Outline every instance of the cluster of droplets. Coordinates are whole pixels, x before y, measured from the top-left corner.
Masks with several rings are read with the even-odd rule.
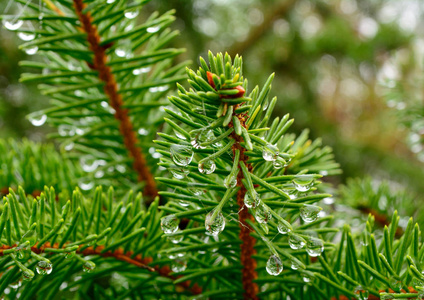
[[[217,211],[217,207],[215,209],[208,213],[205,220],[205,227],[207,231],[210,235],[216,236],[218,235],[224,230],[225,226],[225,219],[221,211]]]

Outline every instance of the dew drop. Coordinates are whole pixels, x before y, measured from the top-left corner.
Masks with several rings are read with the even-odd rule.
[[[10,284],[9,283],[9,287],[13,289],[17,289],[22,285],[22,281],[20,280],[17,281]]]
[[[79,187],[83,190],[91,190],[94,186],[94,182],[93,182],[89,179],[81,179],[79,182]]]
[[[202,189],[196,188],[188,188],[188,191],[195,196],[200,196],[205,192]]]
[[[179,168],[175,166],[174,168],[170,168],[170,171],[174,178],[179,179],[183,179],[190,173],[189,170],[179,167]]]
[[[315,238],[311,238],[313,237],[309,238],[306,244],[306,250],[309,255],[309,256],[314,257],[320,256],[321,254],[324,250],[324,245],[322,240]]]
[[[286,234],[290,232],[292,230],[283,222],[279,221],[278,224],[277,229],[280,234]]]
[[[263,150],[262,155],[265,161],[272,161],[276,160],[279,154],[279,150],[277,146],[276,145],[268,144],[263,148]]]
[[[186,137],[182,134],[179,132],[175,130],[174,131],[175,134],[179,139],[186,140]]]
[[[172,242],[173,244],[177,244],[181,242],[183,240],[184,236],[181,234],[177,235],[171,235],[167,236],[168,240]],[[176,232],[180,232],[182,231],[178,231]]]
[[[280,169],[287,166],[286,161],[280,157],[277,158],[277,159],[273,161],[274,170],[275,169]]]
[[[20,32],[17,34],[20,39],[24,41],[31,41],[35,38],[35,34]]]
[[[314,183],[314,177],[310,175],[299,175],[294,179],[293,180],[293,184],[294,184],[297,191],[302,192],[306,192],[310,190]]]
[[[96,267],[95,263],[91,261],[86,261],[83,265],[83,271],[87,273],[89,273],[93,271]]]
[[[62,124],[58,126],[58,132],[60,136],[74,136],[75,134],[75,128],[73,126],[65,124]]]
[[[248,191],[245,195],[244,198],[244,203],[246,207],[251,208],[256,208],[259,204],[261,199],[260,198],[259,194],[255,191],[253,191],[254,197],[253,199]]]
[[[205,225],[207,232],[208,232],[212,235],[216,236],[224,230],[225,226],[225,219],[223,215],[220,211],[216,213],[216,209],[213,210],[207,214],[205,221]]]
[[[18,29],[23,25],[23,21],[21,20],[3,20],[3,24],[5,28],[9,30],[14,31]]]
[[[186,260],[182,259],[175,259],[172,264],[171,267],[172,271],[176,273],[185,271],[187,267],[187,263]]]
[[[199,149],[203,149],[207,148],[205,146],[201,146],[201,144],[211,142],[214,138],[215,140],[215,136],[212,130],[208,129],[202,129],[192,132],[191,135],[192,139],[191,140],[191,144],[194,148]]]
[[[115,2],[117,0],[107,0],[107,4],[111,4]]]
[[[20,244],[20,245],[16,247],[16,258],[20,261],[25,261],[29,259],[30,258],[30,254],[31,250],[24,244]]]
[[[256,219],[258,223],[264,224],[268,223],[268,221],[272,219],[272,216],[270,208],[261,202],[257,207],[255,211],[255,219]]]
[[[149,33],[154,33],[159,31],[160,27],[156,26],[157,27],[148,27],[146,31]]]
[[[125,49],[120,48],[116,48],[115,50],[115,54],[119,57],[126,57],[127,53],[126,53]]]
[[[65,143],[64,144],[64,149],[67,151],[69,151],[73,149],[75,145],[74,142],[69,141]]]
[[[291,269],[295,270],[299,270],[297,269],[301,268],[301,266],[297,260],[293,259],[289,260],[291,261]]]
[[[190,205],[190,203],[186,201],[182,200],[179,200],[179,204],[184,207],[186,207]]]
[[[148,135],[149,133],[149,131],[148,130],[144,128],[140,128],[138,131],[138,134],[144,136]]]
[[[33,126],[41,126],[45,123],[47,119],[47,115],[38,113],[36,112],[37,113],[32,113],[27,116],[28,120],[30,121]]]
[[[138,9],[133,11],[124,12],[126,13],[124,14],[127,19],[133,19],[137,17],[139,13]]]
[[[139,68],[135,69],[132,71],[133,75],[140,75],[140,74],[149,72],[152,69],[149,67],[145,67],[147,68]]]
[[[318,217],[319,212],[323,209],[322,208],[317,206],[313,205],[304,204],[300,209],[300,215],[303,221],[307,223],[309,223],[315,221]]]
[[[230,174],[230,175],[227,176],[224,180],[224,186],[227,188],[234,188],[237,184],[237,177]]]
[[[162,231],[166,234],[170,234],[175,233],[178,229],[179,221],[177,217],[173,214],[166,216],[161,219],[161,225]]]
[[[33,55],[37,53],[38,49],[38,47],[36,46],[33,47],[25,49],[26,54],[29,55]]]
[[[357,286],[354,291],[355,297],[356,299],[361,300],[368,300],[369,295],[369,291],[365,289],[361,286]]]
[[[31,281],[33,278],[35,274],[34,273],[34,272],[28,269],[26,271],[25,269],[22,273],[23,277],[23,280],[27,281]]]
[[[91,172],[95,171],[98,167],[98,162],[94,157],[88,156],[84,156],[80,158],[80,162],[82,169],[86,172]]]
[[[301,237],[297,235],[292,233],[293,234],[290,234],[288,242],[291,249],[296,250],[298,250],[304,247],[306,243],[306,241]]]
[[[402,283],[401,280],[400,280],[393,276],[391,276],[389,280],[389,284],[392,289],[397,292],[399,292],[400,291],[402,287]]]
[[[306,283],[307,283],[311,282],[311,278],[308,274],[304,273],[302,276],[303,281]]]
[[[200,173],[207,175],[212,174],[215,170],[216,169],[216,165],[214,160],[207,160],[203,162],[198,164],[198,169]]]
[[[171,157],[175,164],[179,166],[185,167],[190,164],[193,158],[194,154],[194,153],[191,147],[189,146],[182,145],[178,145],[174,144],[175,145],[171,145],[170,149]]]
[[[282,271],[283,269],[283,265],[281,259],[276,255],[271,255],[266,264],[266,269],[269,274],[275,276],[279,275]]]
[[[39,261],[37,264],[36,269],[37,273],[43,275],[47,275],[51,274],[52,270],[52,264],[48,262],[44,261]]]

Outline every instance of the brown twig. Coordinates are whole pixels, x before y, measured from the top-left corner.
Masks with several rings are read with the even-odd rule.
[[[118,91],[118,87],[114,76],[111,70],[107,65],[108,58],[106,54],[106,49],[100,45],[100,38],[96,26],[92,24],[91,14],[82,12],[85,6],[82,0],[74,0],[74,6],[77,14],[82,25],[82,29],[87,33],[87,40],[94,55],[92,66],[98,73],[99,78],[104,84],[104,90],[109,99],[110,105],[115,111],[115,118],[119,121],[120,131],[123,137],[125,146],[131,156],[134,160],[133,167],[138,174],[139,181],[145,182],[144,194],[151,197],[157,196],[158,192],[156,187],[156,183],[148,167],[144,156],[140,148],[137,146],[138,140],[133,129],[133,125],[129,116],[128,109],[123,108],[123,100]]]

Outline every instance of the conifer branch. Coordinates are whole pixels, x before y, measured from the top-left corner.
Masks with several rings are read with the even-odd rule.
[[[87,34],[87,39],[90,45],[90,50],[94,53],[93,65],[93,69],[97,70],[99,78],[104,84],[104,90],[109,99],[111,107],[115,110],[115,118],[119,121],[120,131],[123,136],[125,147],[134,160],[133,167],[138,174],[139,181],[145,182],[144,192],[145,196],[154,197],[158,194],[155,181],[150,171],[140,147],[138,146],[139,142],[134,131],[133,125],[128,114],[128,109],[123,108],[124,103],[122,97],[119,93],[115,77],[112,73],[110,68],[107,64],[108,58],[106,54],[106,47],[101,45],[101,41],[96,26],[92,24],[92,20],[90,12],[82,13],[86,5],[80,0],[74,0],[75,9],[84,30]]]

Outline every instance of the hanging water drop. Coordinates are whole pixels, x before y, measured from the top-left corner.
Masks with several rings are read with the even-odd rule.
[[[266,264],[266,269],[269,274],[275,276],[279,275],[282,271],[283,269],[283,265],[281,259],[276,255],[271,255]]]
[[[30,255],[31,251],[30,248],[25,244],[21,244],[16,247],[16,258],[20,261],[26,261],[30,258],[31,254]]]
[[[52,270],[52,264],[50,262],[44,261],[42,260],[37,263],[36,270],[38,274],[43,275],[47,275],[51,274]]]
[[[25,49],[26,54],[29,55],[33,55],[37,53],[38,49],[38,47],[36,46],[33,47]]]
[[[308,274],[304,273],[303,275],[302,273],[302,278],[305,283],[307,283],[311,282],[311,278]]]
[[[306,241],[301,237],[295,234],[290,234],[288,242],[291,249],[296,250],[298,250],[304,247],[306,243]]]
[[[276,160],[279,154],[279,150],[277,146],[276,145],[268,144],[267,145],[263,147],[263,150],[262,155],[265,161],[272,161]]]
[[[207,160],[198,164],[198,169],[200,173],[207,175],[211,174],[215,171],[216,167],[215,161],[213,160]]]
[[[309,223],[315,221],[318,217],[319,212],[323,209],[322,208],[317,206],[313,205],[304,204],[300,209],[300,215],[303,221],[307,223]]]
[[[361,286],[357,286],[354,291],[355,297],[356,299],[361,300],[368,300],[369,295],[369,291],[365,289]]]
[[[292,258],[290,261],[291,261],[291,269],[296,270],[298,270],[300,267],[301,269],[301,267],[300,263],[296,260]]]
[[[20,32],[17,34],[20,39],[24,41],[31,41],[35,38],[35,34],[22,32]]]
[[[90,178],[85,178],[84,180],[84,178],[79,181],[79,187],[83,190],[88,191],[86,190],[91,190],[94,186],[94,182],[91,181]]]
[[[96,266],[94,262],[90,261],[86,261],[83,265],[83,271],[87,273],[89,273],[93,271],[94,270]]]
[[[73,126],[65,124],[62,124],[58,126],[58,132],[60,136],[74,136],[75,134],[75,128]]]
[[[277,229],[280,234],[286,234],[290,232],[292,230],[283,222],[279,221],[278,224]]]
[[[16,290],[17,289],[22,285],[22,280],[17,280],[19,281],[13,282],[10,284],[9,283],[9,287]]]
[[[173,144],[175,145],[171,145],[170,149],[171,157],[175,164],[179,166],[185,167],[190,164],[193,158],[194,154],[194,153],[191,147],[183,145],[179,145]]]
[[[255,191],[253,191],[253,199],[249,192],[246,192],[245,196],[244,197],[244,203],[246,207],[251,208],[255,208],[259,205],[260,201],[260,197],[258,193]]]
[[[161,219],[161,225],[162,231],[166,234],[170,234],[175,233],[178,229],[179,221],[177,217],[173,214],[166,216]]]
[[[68,141],[63,144],[64,146],[64,150],[69,151],[73,149],[75,145],[74,142],[70,141]]]
[[[154,33],[159,31],[160,27],[156,26],[157,27],[148,27],[146,31],[149,33]]]
[[[179,235],[171,235],[167,236],[168,240],[172,242],[173,244],[177,244],[183,240],[184,236],[181,234],[177,234]],[[178,231],[176,232],[180,232],[182,231]]]
[[[86,172],[91,172],[95,171],[98,167],[98,163],[96,159],[94,157],[90,156],[84,156],[80,158],[80,162],[82,169]]]
[[[45,123],[47,119],[47,115],[38,113],[36,112],[37,113],[32,113],[27,116],[28,120],[30,121],[33,126],[41,126]]]
[[[124,12],[126,13],[124,14],[127,19],[133,19],[137,17],[139,13],[138,9],[133,11]]]
[[[190,173],[189,170],[179,167],[179,168],[176,166],[170,168],[170,171],[174,178],[178,179],[180,180],[185,178]]]
[[[297,191],[302,192],[306,192],[310,190],[314,183],[314,177],[311,175],[297,175],[295,179],[293,179],[293,184],[294,184]]]
[[[205,221],[205,225],[207,232],[208,232],[212,235],[216,236],[224,230],[225,226],[225,219],[223,215],[220,211],[216,213],[216,209],[213,210],[207,214]]]
[[[258,223],[264,224],[268,223],[268,221],[272,219],[272,216],[270,208],[261,202],[257,207],[255,211],[255,219],[256,219]]]
[[[22,271],[23,280],[28,281],[32,280],[35,274],[34,273],[34,272],[28,269]]]
[[[279,157],[273,161],[274,170],[275,169],[280,169],[287,166],[286,161],[280,157]]]
[[[142,136],[145,136],[149,134],[149,131],[148,130],[144,128],[140,128],[138,131],[138,134]]]
[[[187,266],[187,262],[183,259],[175,259],[172,264],[171,267],[172,271],[176,273],[182,272],[186,270]]]
[[[18,29],[23,25],[23,21],[21,20],[3,20],[3,24],[5,28],[9,30],[14,31]]]
[[[402,286],[402,282],[401,280],[396,278],[395,276],[391,276],[389,280],[390,287],[395,291],[398,292],[401,290]]]
[[[227,176],[224,180],[224,186],[227,188],[234,188],[237,184],[237,177],[230,174],[230,175]]]
[[[195,196],[202,196],[200,195],[204,194],[204,191],[202,189],[190,187],[189,186],[188,191]]]
[[[210,142],[214,139],[215,139],[215,136],[212,130],[208,129],[201,129],[193,132],[191,134],[192,139],[191,140],[191,144],[194,148],[199,149],[205,149],[206,147],[200,145],[202,144]]]
[[[186,137],[182,134],[176,130],[174,130],[175,135],[180,139],[182,140],[186,140]]]
[[[308,239],[306,246],[306,250],[309,255],[309,256],[314,257],[320,256],[321,254],[324,250],[324,245],[322,240],[316,238],[312,238],[312,237]]]
[[[125,49],[121,48],[116,48],[115,50],[115,54],[119,57],[125,57],[127,53],[126,53]]]
[[[107,4],[111,4],[115,2],[117,0],[107,0]]]

